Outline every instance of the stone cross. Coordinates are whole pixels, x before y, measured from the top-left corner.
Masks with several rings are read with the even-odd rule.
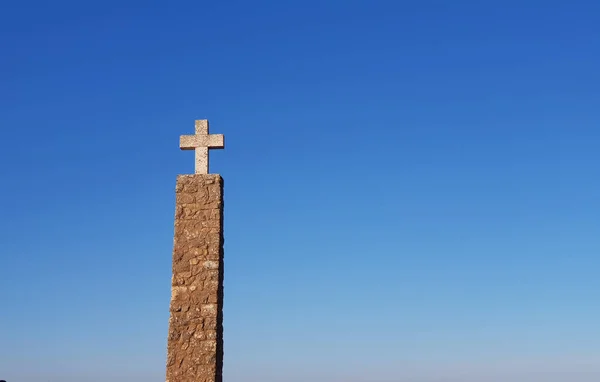
[[[182,135],[180,138],[180,150],[195,150],[195,174],[208,174],[209,168],[209,149],[224,149],[224,136],[221,134],[209,134],[209,127],[208,120],[195,120],[195,135]]]

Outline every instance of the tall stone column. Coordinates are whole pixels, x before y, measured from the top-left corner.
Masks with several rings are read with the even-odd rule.
[[[194,175],[180,175],[177,179],[175,225],[173,260],[172,295],[170,309],[166,382],[222,382],[223,344],[222,310],[223,303],[223,180],[219,174],[196,174]]]
[[[195,135],[184,135],[180,137],[180,149],[195,151],[195,175],[181,175],[177,178],[172,288],[167,353],[166,382],[222,382],[223,340],[222,312],[223,308],[223,183],[221,176],[209,174],[209,149],[224,149],[224,138],[222,134],[209,134],[208,120],[195,120]]]

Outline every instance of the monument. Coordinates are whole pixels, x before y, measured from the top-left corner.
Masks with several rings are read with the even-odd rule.
[[[180,137],[180,149],[185,150],[195,150],[195,175],[178,175],[176,185],[176,196],[171,297],[167,353],[166,382],[222,382],[223,352],[223,211],[223,180],[219,174],[209,174],[209,149],[224,149],[224,137],[220,134],[209,134],[209,125],[207,120],[196,120],[195,125],[195,135],[185,135]]]

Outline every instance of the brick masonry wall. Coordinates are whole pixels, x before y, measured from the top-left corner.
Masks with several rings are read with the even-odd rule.
[[[223,297],[223,181],[219,174],[200,175],[180,175],[177,179],[172,288],[167,355],[166,382],[222,382],[223,342],[222,313]]]

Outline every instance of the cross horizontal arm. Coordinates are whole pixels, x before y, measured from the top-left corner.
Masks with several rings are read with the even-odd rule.
[[[184,135],[180,137],[180,146],[181,150],[192,150],[201,147],[205,147],[217,149],[221,149],[224,148],[224,134],[212,134],[210,135]]]

